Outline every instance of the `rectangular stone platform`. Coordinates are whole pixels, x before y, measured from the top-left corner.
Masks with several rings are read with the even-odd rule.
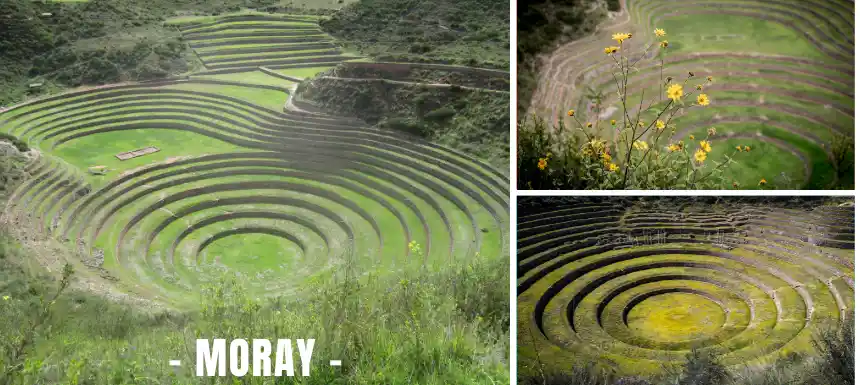
[[[157,147],[148,147],[140,149],[122,153],[116,155],[117,158],[123,161],[126,160],[145,155],[153,153],[160,151]]]

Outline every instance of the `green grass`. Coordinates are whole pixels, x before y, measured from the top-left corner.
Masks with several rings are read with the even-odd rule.
[[[103,176],[89,176],[90,181],[98,185],[119,176],[122,172],[175,157],[194,156],[204,154],[239,150],[234,145],[194,133],[174,130],[153,130],[140,129],[127,131],[105,133],[84,137],[68,143],[57,148],[53,153],[83,172],[89,167],[100,165],[108,166],[109,173]],[[114,156],[122,152],[134,150],[151,146],[159,148],[158,152],[122,161]]]
[[[280,270],[295,271],[299,264],[304,259],[301,249],[295,244],[282,238],[266,234],[243,234],[223,238],[214,242],[205,249],[202,254],[203,262],[214,265],[223,265],[228,269],[250,275],[255,274],[261,270]]]
[[[303,43],[287,43],[283,44],[255,44],[249,45],[247,44],[229,45],[214,47],[203,47],[196,49],[197,52],[202,53],[211,53],[229,49],[254,47],[259,48],[287,47],[292,45],[305,44]]]
[[[265,59],[271,57],[283,56],[284,52],[262,52],[260,53],[240,54],[220,55],[208,57],[205,59],[210,60],[233,59]],[[297,50],[288,52],[290,55],[305,54],[304,56],[312,57],[317,55],[313,54],[329,51],[329,49],[310,49],[308,50]]]
[[[287,80],[272,76],[261,71],[250,71],[228,74],[206,75],[201,75],[193,76],[192,79],[209,79],[233,81],[251,84],[270,85],[285,87],[289,87],[295,83]]]
[[[221,94],[241,99],[275,111],[281,111],[288,97],[287,93],[279,91],[237,86],[229,86],[209,84],[199,84],[189,83],[187,84],[171,85],[164,88],[183,90],[191,90]],[[285,81],[277,79],[281,82]]]

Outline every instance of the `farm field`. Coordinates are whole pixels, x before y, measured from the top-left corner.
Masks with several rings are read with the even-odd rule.
[[[560,121],[573,133],[578,121],[623,120],[616,86],[617,68],[612,56],[604,53],[606,47],[619,44],[611,39],[613,33],[631,33],[633,37],[623,42],[623,52],[635,64],[624,87],[634,112],[641,100],[665,99],[666,87],[660,85],[669,78],[684,84],[685,92],[706,93],[711,101],[707,108],[685,108],[671,120],[678,130],[659,139],[661,149],[686,138],[709,138],[715,148],[704,168],[711,169],[738,145],[751,147],[754,154],[736,161],[726,172],[731,176],[721,183],[720,188],[755,189],[762,178],[785,189],[822,189],[845,188],[853,185],[853,170],[846,171],[834,155],[834,143],[845,138],[854,145],[854,3],[849,1],[804,1],[736,0],[702,1],[622,0],[620,12],[612,12],[594,33],[563,45],[546,55],[528,111],[550,124]],[[620,141],[619,133],[607,124],[593,134],[611,141]],[[648,121],[658,115],[653,111],[642,111],[642,120]],[[599,114],[594,102],[599,94],[602,100]],[[655,38],[655,28],[665,31],[665,36]],[[666,49],[656,47],[663,39],[669,43]],[[699,84],[706,84],[705,91],[692,90]],[[567,116],[570,109],[580,112],[576,117]],[[708,136],[709,128],[716,128],[716,135]]]
[[[182,308],[193,303],[195,290],[226,273],[238,276],[254,295],[283,295],[348,263],[370,272],[418,271],[507,253],[507,177],[492,166],[441,146],[396,132],[372,127],[356,119],[300,109],[301,101],[293,101],[295,86],[305,78],[351,57],[342,56],[309,17],[239,15],[207,20],[182,20],[179,29],[210,71],[195,73],[181,79],[102,87],[52,96],[17,105],[0,114],[3,130],[40,150],[27,169],[32,177],[16,191],[6,209],[8,220],[34,224],[39,230],[58,239],[81,256],[81,263],[105,269],[123,292]],[[116,154],[150,146],[160,151],[128,160],[118,160]],[[107,170],[104,174],[87,172],[94,167]]]
[[[692,351],[711,354],[734,374],[751,369],[760,373],[788,356],[811,362],[818,360],[814,341],[818,334],[854,320],[854,207],[852,198],[770,198],[734,197],[610,198],[520,197],[518,201],[517,250],[517,314],[518,373],[535,375],[538,371],[563,373],[573,367],[600,368],[617,375],[650,378],[666,374],[666,367],[683,365]]]

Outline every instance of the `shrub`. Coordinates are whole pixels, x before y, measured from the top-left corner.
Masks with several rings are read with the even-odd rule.
[[[621,9],[621,5],[620,0],[607,0],[607,5],[609,10],[615,12],[620,11]]]
[[[13,144],[20,152],[25,152],[29,151],[29,146],[24,142],[20,140],[16,137],[12,135],[5,133],[0,133],[0,140],[4,140],[9,142]]]
[[[707,353],[701,350],[693,349],[686,357],[686,361],[683,368],[684,370],[677,383],[680,385],[722,385],[727,384],[731,381],[731,377],[726,367],[718,362],[715,355],[711,352]]]
[[[424,115],[424,119],[432,121],[439,122],[447,120],[454,116],[457,112],[453,108],[449,107],[443,107],[438,109],[433,110]]]
[[[854,138],[837,132],[833,132],[833,138],[829,146],[831,155],[837,175],[837,188],[841,188],[852,189],[854,184],[853,180],[854,172]]]
[[[401,131],[416,135],[423,136],[425,135],[425,131],[423,126],[419,123],[411,119],[405,118],[392,118],[386,120],[382,125],[383,127]]]
[[[852,316],[843,321],[839,328],[821,331],[814,341],[814,345],[818,354],[821,356],[820,370],[813,371],[813,373],[818,375],[820,383],[824,384],[841,385],[854,384],[855,363],[854,360],[854,321]]]

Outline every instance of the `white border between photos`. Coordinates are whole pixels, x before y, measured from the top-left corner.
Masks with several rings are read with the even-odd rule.
[[[516,299],[516,221],[516,196],[523,196],[832,196],[853,197],[855,204],[855,226],[860,220],[860,214],[856,208],[857,196],[856,185],[854,190],[681,190],[632,190],[610,191],[572,190],[530,190],[518,191],[516,187],[516,121],[517,117],[516,68],[516,37],[517,5],[516,0],[510,0],[510,30],[509,34],[510,62],[510,147],[510,168],[509,218],[510,262],[509,281],[510,300],[509,304],[510,316],[510,334],[509,362],[510,384],[516,384],[517,376]],[[858,121],[859,114],[856,108],[856,98],[860,91],[856,78],[856,69],[860,60],[855,53],[855,141],[860,128]],[[857,168],[860,163],[860,154],[855,149],[855,184],[860,174]],[[855,227],[854,241],[855,245],[855,261],[857,253],[857,245],[860,240]],[[854,316],[856,331],[860,325],[860,317]],[[855,26],[860,24],[860,17],[855,10]],[[855,365],[855,379],[860,373],[860,369]],[[855,313],[858,305],[856,289],[855,291]],[[855,357],[858,350],[855,337]],[[858,275],[855,262],[855,278]]]

